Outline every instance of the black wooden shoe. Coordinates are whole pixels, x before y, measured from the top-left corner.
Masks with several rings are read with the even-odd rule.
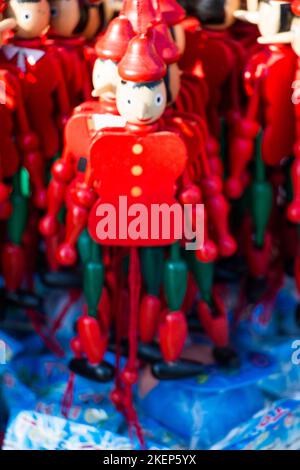
[[[204,371],[204,366],[200,363],[195,361],[185,360],[179,360],[175,362],[169,363],[162,361],[154,363],[151,368],[153,376],[159,380],[175,380],[193,377],[202,374]]]
[[[143,361],[150,364],[154,364],[159,361],[162,361],[162,358],[160,349],[158,344],[153,342],[149,344],[144,343],[140,342],[138,346],[138,358]]]
[[[76,374],[84,378],[97,382],[102,383],[109,382],[113,379],[114,375],[114,369],[112,365],[104,361],[97,365],[92,365],[84,358],[79,359],[75,358],[70,361],[69,366],[70,370]]]

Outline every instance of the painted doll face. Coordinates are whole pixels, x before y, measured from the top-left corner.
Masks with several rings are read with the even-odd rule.
[[[57,35],[65,37],[72,37],[75,29],[79,22],[80,18],[80,9],[78,0],[50,0],[51,20],[50,24],[51,28],[51,32]]]
[[[93,97],[101,97],[107,100],[115,100],[116,92],[117,85],[119,80],[118,67],[118,63],[111,60],[102,60],[98,58],[95,62],[93,70],[93,83],[94,89],[92,93]]]
[[[127,122],[134,124],[146,125],[156,121],[163,115],[166,105],[166,101],[167,95],[164,81],[149,83],[138,83],[126,81],[120,79],[117,88],[116,96],[118,112],[125,118]]]
[[[50,8],[47,0],[29,1],[10,0],[7,12],[8,16],[16,20],[16,36],[27,39],[38,37],[46,33],[49,26],[50,18]]]

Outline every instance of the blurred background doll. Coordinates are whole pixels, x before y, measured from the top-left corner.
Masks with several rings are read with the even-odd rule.
[[[244,242],[241,246],[247,261],[248,271],[245,287],[246,299],[252,303],[263,302],[265,315],[266,305],[272,305],[282,284],[284,273],[290,273],[297,235],[295,230],[285,217],[285,207],[290,197],[288,170],[295,137],[294,112],[290,91],[294,80],[296,64],[296,56],[290,45],[290,33],[292,14],[289,2],[273,1],[261,1],[256,12],[249,15],[245,12],[245,17],[257,24],[261,36],[257,39],[260,47],[248,60],[244,73],[245,90],[248,98],[243,117],[233,131],[233,138],[229,152],[229,176],[226,183],[227,195],[233,199],[237,199],[244,195],[244,199],[247,203],[242,216],[244,221],[241,233]],[[268,312],[271,316],[272,307]]]
[[[51,0],[50,5],[51,17],[47,45],[50,49],[54,48],[60,59],[71,107],[73,108],[82,102],[90,99],[92,89],[90,69],[92,65],[88,62],[93,61],[93,54],[88,55],[89,49],[89,41],[92,41],[102,27],[104,21],[102,3],[90,3],[86,0]]]
[[[45,205],[45,181],[44,177],[45,161],[44,155],[40,150],[40,142],[33,121],[28,99],[29,92],[23,70],[17,67],[18,63],[23,67],[30,54],[31,49],[25,49],[5,44],[1,53],[1,81],[3,86],[2,91],[4,95],[1,100],[1,113],[4,117],[1,121],[1,165],[2,177],[12,185],[12,192],[9,200],[2,201],[1,208],[1,218],[9,220],[3,232],[2,270],[6,289],[6,301],[27,306],[37,305],[37,298],[32,294],[33,278],[36,269],[37,255],[37,243],[38,235],[36,231],[39,211]],[[17,19],[9,17],[2,22],[3,28],[17,29]],[[19,63],[11,62],[7,58],[13,58],[16,54],[18,58]],[[2,12],[10,16],[6,3]],[[21,287],[29,289],[32,293],[19,291]],[[26,37],[31,34],[22,29],[23,33]],[[38,52],[34,50],[32,60]],[[30,190],[26,189],[30,183]],[[44,23],[40,26],[44,28]]]
[[[44,0],[32,2],[13,0],[8,5],[5,16],[16,19],[16,26],[14,30],[14,36],[2,50],[2,59],[10,68],[14,68],[17,74],[21,75],[27,112],[33,129],[39,137],[43,155],[46,160],[52,159],[60,149],[61,142],[60,138],[61,127],[70,111],[69,103],[61,66],[56,54],[46,48],[43,43],[43,38],[48,30],[50,23],[50,10],[48,2]]]

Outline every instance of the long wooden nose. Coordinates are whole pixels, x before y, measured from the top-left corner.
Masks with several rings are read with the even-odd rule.
[[[258,24],[259,20],[259,14],[257,11],[237,10],[234,13],[234,17],[239,20],[253,24]]]
[[[93,90],[92,92],[92,96],[95,97],[99,97],[103,95],[104,93],[111,92],[115,92],[115,87],[111,84],[105,84],[103,86]]]
[[[2,32],[14,29],[16,26],[16,20],[13,18],[8,18],[1,21],[0,22],[0,32]]]
[[[284,32],[273,35],[267,36],[262,36],[257,39],[258,44],[290,44],[292,41],[294,37],[294,33],[291,31],[287,31],[289,32]]]

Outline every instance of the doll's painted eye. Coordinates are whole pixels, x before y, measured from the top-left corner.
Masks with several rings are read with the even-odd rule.
[[[129,98],[127,101],[128,104],[131,104],[131,100]]]
[[[162,94],[157,94],[155,97],[155,103],[158,107],[159,106],[161,105],[163,101],[163,97]]]
[[[32,17],[32,15],[30,11],[25,11],[23,14],[23,18],[25,21],[29,21]]]
[[[57,14],[58,12],[56,7],[51,7],[51,16],[53,17],[57,16]]]

